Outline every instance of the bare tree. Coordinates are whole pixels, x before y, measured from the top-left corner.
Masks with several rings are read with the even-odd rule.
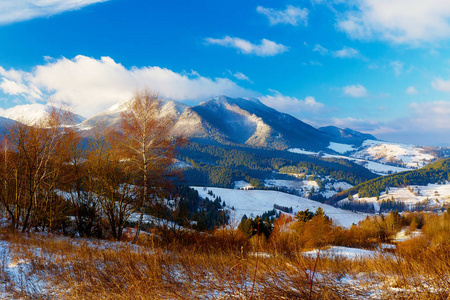
[[[169,168],[174,163],[175,150],[185,141],[181,138],[171,138],[169,134],[174,122],[173,118],[165,117],[160,117],[161,102],[157,94],[145,90],[143,91],[136,91],[127,110],[122,113],[121,118],[121,129],[123,134],[122,143],[123,154],[136,171],[135,176],[135,182],[139,189],[139,196],[136,202],[136,206],[140,214],[137,227],[137,231],[134,240],[136,242],[140,232],[140,228],[143,218],[144,206],[149,205],[157,198],[157,195],[167,181],[165,177]]]
[[[5,190],[2,202],[12,218],[12,223],[17,227],[21,220],[22,232],[28,228],[32,217],[36,217],[32,213],[41,209],[51,200],[49,196],[54,194],[56,183],[59,179],[61,174],[61,166],[69,159],[65,150],[69,140],[75,135],[74,129],[66,125],[71,122],[73,115],[70,111],[52,106],[48,116],[37,125],[31,126],[18,122],[9,127],[4,139],[4,171],[2,175]],[[40,201],[46,199],[47,203]]]
[[[113,130],[107,130],[103,128],[99,132],[88,146],[85,168],[85,175],[83,178],[83,186],[87,193],[87,201],[94,207],[99,206],[98,212],[101,216],[106,218],[111,234],[115,239],[120,240],[122,235],[123,229],[131,214],[134,210],[134,189],[132,184],[133,174],[129,169],[127,164],[123,161],[121,153],[117,149],[118,138],[117,133]]]

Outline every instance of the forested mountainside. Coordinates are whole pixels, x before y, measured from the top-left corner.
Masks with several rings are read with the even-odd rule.
[[[284,151],[214,145],[206,145],[192,142],[179,151],[178,158],[189,163],[190,167],[183,170],[185,183],[193,185],[227,187],[232,188],[235,181],[244,180],[256,187],[263,187],[263,179],[276,177],[287,177],[280,173],[303,173],[309,175],[329,176],[354,185],[378,177],[365,168],[347,160],[332,158],[327,159],[292,153]]]

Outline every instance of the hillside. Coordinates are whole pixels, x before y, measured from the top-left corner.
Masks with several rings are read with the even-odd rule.
[[[230,98],[223,96],[213,98],[194,107],[192,109],[204,122],[218,131],[216,132],[204,132],[214,138],[218,132],[228,142],[253,146],[260,146],[279,149],[284,149],[290,147],[303,147],[309,149],[321,149],[325,147],[329,144],[329,139],[326,134],[303,122],[287,114],[281,113],[263,104],[257,99]]]
[[[414,203],[432,199],[441,199],[440,206],[444,206],[450,195],[450,188],[448,188],[450,177],[450,159],[444,159],[417,170],[408,171],[377,178],[368,181],[360,184],[331,198],[330,203],[335,203],[338,201],[346,198],[378,203],[384,201],[399,202],[403,203],[412,201]]]
[[[264,187],[263,181],[269,178],[288,179],[290,174],[298,174],[328,176],[355,185],[374,178],[378,176],[363,167],[343,159],[314,157],[277,150],[271,150],[255,148],[212,145],[205,145],[197,143],[191,143],[179,151],[178,158],[189,163],[191,167],[183,169],[184,179],[188,185],[211,186],[233,188],[235,181],[244,180],[259,188]]]
[[[218,188],[204,187],[193,187],[198,191],[200,196],[204,198],[207,197],[212,198],[208,193],[210,190],[216,197],[220,197],[226,203],[227,209],[230,209],[231,224],[238,224],[244,215],[255,217],[273,209],[275,205],[292,208],[294,215],[299,211],[303,211],[307,209],[312,212],[316,211],[318,207],[322,207],[326,215],[339,225],[346,227],[350,227],[365,219],[367,215],[355,213],[337,208],[301,197],[274,191],[242,190],[237,190]]]

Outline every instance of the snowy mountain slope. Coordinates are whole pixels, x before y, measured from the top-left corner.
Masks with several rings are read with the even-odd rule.
[[[0,109],[0,116],[2,117],[11,119],[22,123],[28,125],[35,125],[48,116],[52,106],[36,103],[32,104],[19,105],[5,110]],[[79,115],[75,114],[73,122],[76,124],[80,123],[86,119]]]
[[[424,166],[435,160],[437,157],[431,154],[426,153],[426,150],[422,147],[417,146],[394,143],[383,142],[381,141],[367,140],[362,143],[361,149],[350,155],[352,157],[362,159],[366,159],[386,164],[387,163],[395,164],[409,168],[419,168]]]
[[[206,123],[216,130],[231,143],[246,144],[246,145],[279,148],[283,149],[287,147],[304,147],[310,149],[321,149],[329,144],[329,138],[326,134],[299,120],[289,115],[277,111],[263,104],[257,99],[230,98],[225,96],[220,96],[211,99],[196,106],[191,109]]]
[[[230,213],[231,217],[237,225],[245,214],[248,216],[252,216],[260,215],[265,212],[273,209],[275,204],[287,207],[292,207],[294,213],[308,209],[314,212],[318,207],[322,207],[326,215],[333,219],[336,223],[349,228],[354,223],[356,224],[360,221],[366,218],[366,214],[355,213],[337,208],[304,198],[280,192],[259,190],[238,190],[219,188],[214,188],[192,187],[198,191],[200,196],[211,198],[207,191],[212,191],[213,194],[225,201],[228,208],[235,207]]]

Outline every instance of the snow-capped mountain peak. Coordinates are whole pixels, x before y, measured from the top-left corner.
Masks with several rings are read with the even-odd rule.
[[[49,112],[52,106],[38,103],[33,104],[20,105],[4,110],[0,110],[0,116],[6,118],[25,124],[30,126],[39,124],[42,120],[49,116]],[[85,118],[79,115],[74,114],[74,120],[73,120],[75,124],[81,123]]]

